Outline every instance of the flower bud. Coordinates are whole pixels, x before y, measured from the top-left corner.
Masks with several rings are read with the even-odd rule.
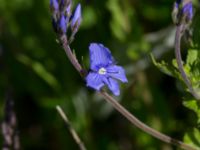
[[[59,4],[57,0],[50,0],[50,8],[53,12],[58,11],[59,7]]]
[[[72,5],[72,1],[70,0],[59,0],[59,8],[61,13],[67,13],[68,9],[67,11],[68,6],[70,8],[71,3]]]
[[[76,33],[77,32],[80,25],[82,19],[81,14],[81,6],[79,3],[76,8],[73,16],[71,20],[71,28],[73,33]]]
[[[190,0],[178,0],[174,3],[174,7],[172,12],[172,16],[173,20],[176,25],[183,24],[187,24],[191,22],[193,17],[193,8],[192,1]]]
[[[65,34],[67,30],[67,20],[65,16],[63,15],[62,14],[58,23],[59,32],[62,34]]]
[[[191,1],[188,2],[184,4],[182,9],[183,15],[184,15],[187,22],[192,20],[193,16],[193,6]]]

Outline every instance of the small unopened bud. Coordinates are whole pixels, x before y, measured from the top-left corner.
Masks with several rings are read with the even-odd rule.
[[[65,16],[63,15],[62,15],[58,23],[58,26],[59,30],[58,30],[61,34],[65,34],[67,30],[67,21]]]
[[[176,25],[183,24],[188,24],[192,21],[193,15],[193,8],[192,1],[190,0],[177,0],[174,4],[173,10],[172,13],[172,18],[174,22]]]
[[[193,6],[191,1],[188,2],[183,5],[182,11],[184,16],[185,16],[186,22],[191,21],[193,17]]]
[[[71,0],[59,0],[59,4],[60,12],[62,13],[66,13],[67,8],[70,7],[70,6],[72,2]]]
[[[82,5],[78,4],[73,15],[71,22],[71,28],[73,33],[76,33],[77,32],[80,25],[82,19],[81,12],[81,6]]]
[[[57,0],[50,0],[50,8],[53,12],[58,11],[59,7],[59,4]]]

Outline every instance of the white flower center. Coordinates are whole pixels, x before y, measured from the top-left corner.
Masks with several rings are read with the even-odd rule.
[[[106,74],[106,69],[102,67],[102,69],[101,67],[98,71],[98,73],[102,75]]]

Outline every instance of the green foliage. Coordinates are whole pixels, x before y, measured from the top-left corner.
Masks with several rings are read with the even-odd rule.
[[[143,55],[149,52],[151,46],[150,45],[147,41],[137,41],[139,42],[132,43],[130,44],[127,50],[127,53],[129,57],[133,60],[137,60]]]
[[[173,60],[171,65],[163,60],[159,63],[159,62],[156,61],[153,55],[154,54],[149,55],[151,56],[152,61],[154,65],[164,73],[168,75],[176,78],[181,79],[180,73],[178,72],[176,62],[175,64],[175,60]]]
[[[127,3],[127,1],[121,1],[121,2],[118,0],[110,0],[107,2],[107,6],[109,10],[111,13],[112,19],[111,17],[110,25],[113,33],[119,40],[124,41],[127,35],[130,31],[131,29],[130,24],[130,20],[129,18],[133,12],[133,10],[130,11],[130,9],[131,9]],[[125,7],[127,9],[122,9]]]
[[[200,105],[198,101],[196,100],[185,100],[183,103],[184,106],[194,111],[196,114],[198,120],[197,121],[197,122],[200,126]]]
[[[60,88],[58,83],[54,76],[45,69],[43,65],[38,62],[32,60],[26,56],[24,55],[19,55],[18,57],[17,55],[17,60],[18,60],[25,65],[28,66],[33,69],[34,72],[39,76],[48,84],[55,90],[59,90],[59,88]]]
[[[189,49],[188,52],[186,64],[187,64],[188,72],[190,72],[191,79],[194,84],[193,84],[195,88],[200,88],[200,82],[199,84],[200,76],[200,68],[199,70],[200,66],[200,53],[198,49]]]
[[[200,130],[196,128],[194,128],[193,131],[189,132],[184,135],[184,142],[193,146],[198,150],[200,149],[200,141],[199,143],[200,135]]]
[[[193,49],[195,48],[191,49],[188,49],[187,54],[186,62],[184,64],[184,69],[192,83],[193,88],[194,88],[197,93],[200,93],[200,81],[199,83],[200,77],[200,53],[199,49]],[[156,61],[153,55],[151,53],[152,62],[153,60],[154,65],[158,68],[164,73],[180,80],[182,80],[180,73],[177,70],[177,64],[175,60],[172,60],[172,64],[170,65],[164,61],[162,60],[160,63],[156,62]],[[197,119],[197,123],[196,127],[200,125],[200,105],[199,100],[193,99],[192,101],[190,97],[186,96],[185,97],[183,103],[184,106],[194,112]],[[195,148],[200,149],[200,145],[199,141],[200,137],[200,132],[199,128],[195,128],[195,126],[192,131],[190,132],[186,132],[184,136],[184,142],[194,146]],[[186,93],[187,92],[187,88],[185,88]],[[184,84],[183,81],[182,84]]]

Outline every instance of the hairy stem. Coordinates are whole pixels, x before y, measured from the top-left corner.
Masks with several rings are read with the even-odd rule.
[[[195,148],[191,147],[191,146],[184,143],[178,140],[172,138],[148,126],[139,120],[132,114],[119,103],[111,96],[107,93],[102,91],[100,93],[104,98],[107,102],[108,102],[121,114],[126,118],[134,125],[145,132],[162,141],[179,147],[186,150],[195,150]],[[59,40],[62,42],[62,45],[68,57],[71,56],[71,50],[69,45],[64,45],[67,44],[68,44],[66,36],[64,36],[66,37]],[[76,69],[80,74],[82,74],[81,71],[83,71],[81,66],[76,58],[77,57],[72,57],[70,58],[69,58],[72,63]],[[73,53],[72,55],[74,56]]]
[[[180,49],[181,38],[183,33],[185,29],[184,30],[184,25],[180,24],[181,25],[178,25],[176,29],[175,42],[175,54],[178,67],[178,68],[183,79],[183,80],[187,86],[191,94],[198,100],[200,99],[199,95],[196,93],[192,86],[191,82],[187,76],[185,72],[183,67],[181,54]]]

